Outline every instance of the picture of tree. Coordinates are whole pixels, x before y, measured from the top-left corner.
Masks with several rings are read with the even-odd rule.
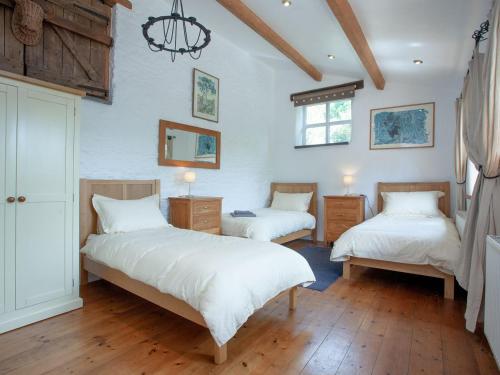
[[[218,111],[219,89],[219,79],[201,71],[194,69],[193,96],[193,116],[212,121],[218,122]]]

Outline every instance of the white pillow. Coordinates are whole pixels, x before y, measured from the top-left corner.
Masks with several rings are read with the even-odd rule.
[[[444,196],[444,193],[439,191],[422,191],[420,192],[382,192],[381,194],[384,201],[384,208],[382,213],[386,215],[408,215],[431,216],[441,216],[442,214],[438,207],[438,202],[439,198]]]
[[[100,228],[98,229],[103,233],[110,233],[129,232],[146,229],[168,227],[169,225],[159,210],[159,195],[155,195],[136,200],[117,200],[96,194],[93,195],[92,202],[94,207],[98,215]]]
[[[308,211],[313,192],[307,193],[282,193],[275,190],[271,206],[271,208],[283,210],[306,212]]]

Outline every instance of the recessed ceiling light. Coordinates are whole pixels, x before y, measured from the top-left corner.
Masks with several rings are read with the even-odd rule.
[[[413,63],[417,65],[423,64],[423,60],[419,59],[415,59],[414,61],[413,59]]]
[[[335,55],[331,54],[330,55],[329,53],[328,58],[331,60],[335,59]]]
[[[292,5],[292,2],[289,0],[282,0],[282,2],[283,6],[288,7]]]

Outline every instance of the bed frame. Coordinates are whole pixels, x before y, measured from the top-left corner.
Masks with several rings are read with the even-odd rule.
[[[160,194],[160,180],[89,180],[81,179],[80,184],[80,246],[84,245],[88,235],[97,233],[97,214],[93,208],[91,200],[94,193],[117,199],[138,199],[155,194]],[[105,280],[199,325],[207,328],[206,322],[200,313],[185,302],[139,281],[132,279],[122,272],[95,261],[81,254],[80,276],[81,284],[87,284],[89,272]],[[213,356],[215,364],[221,364],[227,360],[227,344],[220,347],[213,341],[214,352]],[[289,293],[289,307],[292,311],[296,309],[297,301],[297,287],[293,287],[277,296],[273,299],[281,297],[284,293]]]
[[[271,203],[275,191],[283,193],[308,193],[313,192],[313,194],[308,212],[315,217],[317,223],[317,183],[281,183],[273,182],[271,185]],[[314,230],[305,229],[290,233],[284,236],[273,239],[272,242],[282,244],[305,237],[310,236],[315,244],[317,241],[317,224]]]
[[[417,265],[378,260],[366,258],[351,257],[343,263],[343,277],[350,280],[351,267],[355,265],[401,272],[438,278],[444,279],[444,298],[454,300],[454,290],[455,280],[454,276],[440,271],[431,265]],[[383,203],[382,192],[404,192],[427,191],[442,191],[445,195],[439,199],[438,205],[440,210],[448,217],[450,217],[450,186],[449,182],[434,182],[412,183],[386,183],[378,182],[377,205],[377,209],[380,213],[383,209]]]

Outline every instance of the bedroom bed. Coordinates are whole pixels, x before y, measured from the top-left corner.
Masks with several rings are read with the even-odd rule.
[[[271,241],[280,244],[286,243],[294,240],[310,236],[313,241],[316,242],[317,202],[317,183],[271,183],[271,207],[275,192],[289,194],[296,194],[313,193],[308,208],[305,212],[297,211],[277,209],[270,207],[251,210],[256,214],[256,217],[232,217],[229,213],[222,215],[222,233],[225,235],[253,239],[261,241]]]
[[[343,277],[349,280],[352,266],[360,266],[383,269],[444,279],[444,297],[449,300],[454,298],[454,272],[460,251],[460,241],[454,224],[450,219],[450,187],[449,182],[430,182],[428,183],[378,183],[377,206],[378,212],[382,212],[384,207],[383,193],[398,192],[442,192],[442,196],[438,198],[439,215],[430,217],[415,215],[390,216],[381,213],[344,233],[335,243],[331,256],[331,261],[343,261]]]
[[[92,200],[99,195],[117,200],[138,200],[159,194],[159,181],[80,180],[80,240],[82,249],[81,262],[81,284],[87,283],[89,272],[199,325],[208,328],[214,341],[214,363],[219,364],[227,360],[227,342],[252,313],[266,303],[284,293],[289,293],[290,309],[295,310],[297,301],[297,285],[306,285],[315,280],[307,261],[298,254],[277,244],[230,237],[226,237],[175,228],[166,223],[161,227],[125,232],[114,232],[97,235],[98,219]],[[100,228],[104,228],[100,211]]]

